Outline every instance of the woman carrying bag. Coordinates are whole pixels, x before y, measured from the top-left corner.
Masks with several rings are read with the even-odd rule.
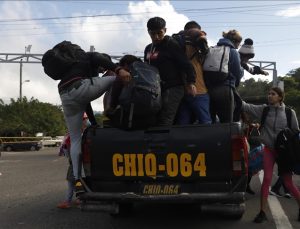
[[[262,185],[261,190],[261,194],[260,211],[257,215],[254,220],[255,223],[261,223],[267,220],[266,213],[265,213],[267,206],[267,200],[269,192],[269,187],[272,181],[273,167],[278,154],[275,149],[275,143],[278,133],[282,130],[288,126],[286,114],[285,109],[285,104],[283,103],[284,97],[284,92],[278,87],[274,87],[269,90],[268,96],[268,105],[258,105],[248,104],[243,101],[242,110],[253,118],[260,121],[263,114],[264,107],[270,107],[266,117],[265,121],[261,127],[260,141],[264,144],[263,168],[264,172],[264,176]],[[292,172],[282,169],[280,174],[286,187],[294,197],[298,203],[299,209],[298,221],[300,221],[300,192],[294,184],[292,180]],[[295,111],[292,109],[291,125],[291,129],[295,130],[299,130],[298,126],[298,122]]]

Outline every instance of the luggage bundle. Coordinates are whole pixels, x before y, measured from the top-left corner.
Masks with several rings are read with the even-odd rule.
[[[161,98],[160,76],[156,68],[146,63],[139,61],[135,61],[130,68],[130,72],[132,76],[132,80],[128,83],[130,84],[124,86],[119,97],[119,106],[116,110],[114,115],[110,118],[112,122],[113,126],[127,129],[131,129],[146,128],[155,125],[157,113],[160,111],[162,105]]]

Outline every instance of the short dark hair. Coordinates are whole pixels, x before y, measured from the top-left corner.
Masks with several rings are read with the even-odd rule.
[[[111,61],[112,61],[111,56],[109,54],[105,53],[99,53],[102,55],[106,58],[110,60]]]
[[[163,18],[159,17],[153,17],[148,20],[147,25],[148,30],[154,31],[156,30],[160,30],[164,28],[165,28],[166,24],[166,22]]]
[[[201,26],[195,21],[190,21],[186,23],[184,27],[184,30],[188,30],[191,29],[196,28],[201,30]]]
[[[137,61],[142,61],[141,59],[133,55],[127,54],[125,55],[120,59],[119,64],[122,68],[123,67],[127,65],[129,66],[130,65],[134,62]]]

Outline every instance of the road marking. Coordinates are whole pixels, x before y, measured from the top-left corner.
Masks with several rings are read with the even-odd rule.
[[[292,225],[290,223],[288,218],[283,210],[281,205],[277,197],[269,195],[268,198],[268,202],[273,218],[277,229],[293,229]],[[259,178],[262,185],[264,174],[262,170],[259,174]]]
[[[18,163],[16,162],[20,162],[23,160],[1,160],[0,163],[4,163],[9,162],[9,163],[11,162]]]

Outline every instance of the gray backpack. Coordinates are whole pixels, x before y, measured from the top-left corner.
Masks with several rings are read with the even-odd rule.
[[[228,77],[229,70],[228,69],[229,57],[230,51],[230,47],[226,46],[212,46],[214,47],[210,47],[208,52],[206,55],[203,65],[203,71],[205,83],[208,85],[215,85],[222,84]]]

